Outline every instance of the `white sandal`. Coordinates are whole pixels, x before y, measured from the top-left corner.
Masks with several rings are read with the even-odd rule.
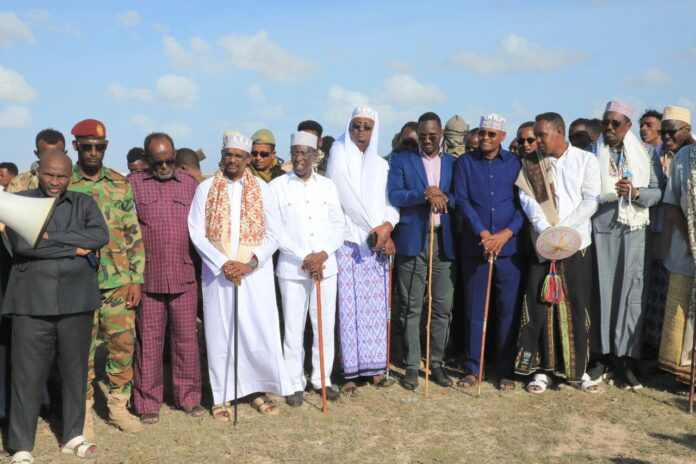
[[[551,381],[550,377],[544,373],[536,373],[534,376],[532,381],[528,383],[526,387],[526,391],[533,394],[540,394],[545,392]]]
[[[100,450],[96,444],[87,440],[84,436],[80,435],[72,439],[61,448],[61,454],[72,455],[80,458],[89,459],[94,459],[100,454]],[[90,451],[93,447],[95,451]]]
[[[574,385],[579,388],[582,392],[587,393],[593,394],[602,393],[603,391],[600,386],[601,380],[597,381],[592,381],[588,373],[584,373],[580,382],[573,382]]]
[[[27,451],[19,451],[14,453],[10,460],[10,464],[34,464],[34,459],[31,453]]]

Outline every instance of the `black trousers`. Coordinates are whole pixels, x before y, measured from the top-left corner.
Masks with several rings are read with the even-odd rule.
[[[12,370],[11,403],[8,446],[13,451],[31,451],[34,446],[37,423],[42,397],[52,360],[56,355],[62,379],[63,422],[62,443],[82,434],[84,422],[87,378],[87,368],[93,321],[93,311],[70,315],[39,317],[20,315],[13,316],[12,335]]]

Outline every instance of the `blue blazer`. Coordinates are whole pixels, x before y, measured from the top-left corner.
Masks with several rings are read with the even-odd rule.
[[[389,202],[400,209],[400,220],[394,231],[392,237],[395,243],[397,254],[407,256],[418,256],[423,250],[425,246],[426,236],[429,230],[430,204],[424,197],[425,188],[429,185],[421,156],[416,153],[404,152],[393,156],[391,160],[387,186]],[[453,169],[455,157],[443,152],[441,162],[440,183],[438,188],[448,196],[448,214],[441,214],[440,221],[444,247],[441,251],[450,261],[455,259],[454,223],[455,203],[455,194],[453,184]]]

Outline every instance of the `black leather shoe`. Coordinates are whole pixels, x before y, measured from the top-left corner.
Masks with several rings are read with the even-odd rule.
[[[291,407],[300,407],[303,403],[303,393],[302,391],[298,391],[290,395],[285,398],[286,402],[287,405]]]
[[[329,401],[334,402],[339,400],[340,396],[340,394],[331,387],[327,386],[326,389],[326,393],[327,401]],[[317,388],[319,389],[314,389],[314,392],[321,396],[322,392],[321,388]]]
[[[433,382],[442,387],[450,387],[453,385],[453,381],[448,377],[442,367],[437,367],[432,369],[430,378]]]
[[[418,369],[407,369],[405,373],[404,377],[399,380],[400,385],[405,389],[413,391],[418,385]]]

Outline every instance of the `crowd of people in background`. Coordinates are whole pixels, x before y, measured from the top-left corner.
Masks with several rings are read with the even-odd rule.
[[[206,356],[214,420],[231,422],[234,402],[242,400],[265,416],[282,411],[269,394],[283,396],[288,407],[300,407],[309,389],[333,401],[357,395],[364,384],[391,388],[390,362],[404,369],[397,382],[407,391],[419,388],[427,338],[429,381],[443,388],[470,388],[479,385],[488,289],[491,302],[487,376],[502,390],[515,389],[522,379],[527,392],[538,395],[562,381],[590,394],[602,393],[605,380],[629,389],[641,389],[644,379],[638,360],[652,359],[682,382],[690,382],[696,304],[694,278],[696,247],[696,147],[689,109],[673,106],[636,116],[629,105],[610,100],[601,119],[577,119],[568,124],[558,112],[542,113],[512,131],[501,114],[484,114],[474,129],[457,114],[443,124],[438,114],[428,111],[393,135],[389,155],[379,155],[380,120],[376,110],[360,105],[348,116],[344,133],[334,140],[317,121],[302,121],[291,136],[289,160],[279,158],[273,132],[262,128],[249,137],[234,129],[223,133],[218,171],[206,177],[201,170],[202,151],[179,147],[167,133],[153,132],[127,153],[128,176],[106,167],[107,131],[101,120],[85,119],[72,128],[71,148],[61,132],[47,128],[36,135],[34,164],[21,174],[13,163],[0,163],[0,185],[8,192],[34,198],[57,198],[41,239],[35,247],[9,227],[4,228],[0,275],[2,286],[0,417],[8,417],[8,439],[13,463],[31,463],[38,418],[53,383],[61,383],[62,452],[84,458],[96,457],[94,410],[95,355],[100,337],[105,353],[108,423],[129,434],[158,423],[163,402],[165,346],[171,353],[173,404],[192,417],[204,416],[201,358]],[[572,229],[579,239],[578,252],[551,263],[536,251],[537,237],[558,226]],[[550,271],[563,279],[555,301],[542,298]],[[311,371],[305,372],[305,341],[311,342]],[[205,343],[201,354],[198,333],[202,321]],[[429,333],[422,322],[429,306]],[[78,155],[73,165],[68,148]]]

